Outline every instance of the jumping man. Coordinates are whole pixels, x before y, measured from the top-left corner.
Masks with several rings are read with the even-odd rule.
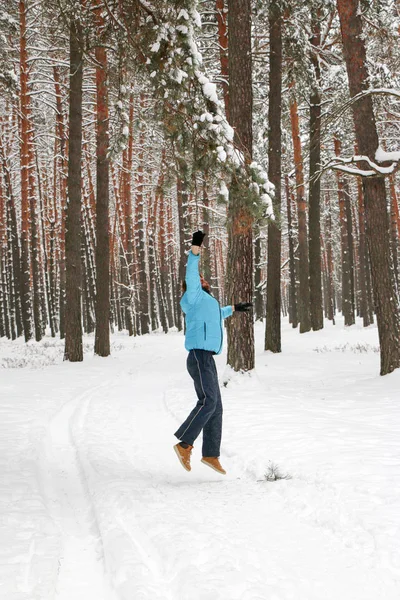
[[[181,441],[173,447],[182,465],[187,471],[191,470],[190,459],[194,442],[203,430],[202,462],[222,474],[226,474],[219,461],[222,429],[222,405],[216,366],[213,355],[221,353],[223,342],[223,320],[232,315],[234,311],[249,312],[253,303],[243,302],[230,306],[221,307],[218,301],[211,295],[209,283],[199,273],[200,250],[205,234],[201,231],[197,231],[193,234],[191,251],[188,257],[183,295],[180,304],[185,316],[186,326],[185,347],[189,352],[187,360],[187,369],[193,380],[198,402],[187,418],[174,435]]]

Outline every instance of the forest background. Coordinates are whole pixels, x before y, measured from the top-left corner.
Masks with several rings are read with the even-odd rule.
[[[400,65],[400,2],[393,0],[284,1],[250,0],[95,0],[11,3],[2,0],[0,15],[1,54],[0,61],[0,336],[40,340],[47,333],[65,338],[65,360],[82,361],[82,332],[95,332],[95,354],[110,355],[110,330],[128,330],[131,336],[184,327],[179,305],[187,251],[193,229],[201,228],[208,234],[201,268],[215,295],[223,304],[253,300],[255,318],[265,320],[265,350],[281,352],[281,313],[302,333],[323,328],[323,317],[334,321],[337,310],[343,313],[346,325],[353,325],[358,314],[366,326],[377,320],[381,353],[381,375],[400,367],[399,262],[400,219],[398,201]],[[253,318],[241,315],[228,323],[228,363],[237,371],[254,368]]]

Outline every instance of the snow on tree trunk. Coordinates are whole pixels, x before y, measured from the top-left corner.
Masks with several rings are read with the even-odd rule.
[[[252,90],[251,15],[251,0],[228,0],[228,19],[230,114],[231,125],[235,132],[235,144],[244,155],[247,162],[251,162],[253,141],[252,124],[253,97]],[[238,300],[253,301],[253,216],[250,207],[244,203],[241,187],[233,177],[229,197],[229,206],[228,235],[229,239],[227,295],[229,305]],[[249,371],[255,367],[254,332],[252,314],[239,314],[228,320],[227,324],[228,336],[228,364],[236,371]]]
[[[294,236],[292,220],[292,196],[289,184],[289,178],[287,174],[285,177],[285,183],[287,207],[288,233],[289,259],[289,277],[290,281],[289,290],[289,318],[293,328],[297,328],[298,324],[297,305],[296,282],[295,251],[294,253]]]
[[[351,226],[351,212],[349,220],[349,206],[350,200],[347,183],[343,175],[338,170],[337,175],[339,210],[339,216],[341,236],[341,264],[342,286],[342,311],[346,326],[350,326],[354,324],[355,320],[354,311],[354,279],[353,250]],[[341,143],[335,136],[334,141],[335,152],[336,156],[340,156],[341,148]]]
[[[68,199],[66,219],[65,244],[66,279],[65,336],[65,344],[64,359],[73,362],[83,361],[81,310],[81,176],[82,136],[82,97],[83,63],[83,41],[82,28],[79,18],[72,17],[70,25],[70,89],[69,112],[69,146],[68,169]]]
[[[59,142],[59,149],[58,154],[55,158],[55,191],[57,186],[57,180],[59,180],[59,211],[57,211],[56,192],[54,199],[54,217],[56,221],[57,240],[55,240],[56,251],[59,259],[59,287],[54,293],[56,305],[56,298],[59,304],[59,318],[60,336],[62,340],[65,335],[65,314],[66,292],[66,268],[65,247],[66,225],[67,197],[68,167],[67,154],[68,156],[68,142],[64,120],[63,100],[61,83],[59,69],[55,66],[53,71],[56,101],[56,135]],[[55,285],[57,278],[54,271],[53,278]],[[56,269],[56,265],[54,261],[54,270]]]
[[[304,333],[310,331],[311,327],[310,308],[309,264],[308,245],[306,204],[304,182],[303,161],[300,134],[298,108],[297,101],[295,95],[294,84],[292,84],[292,93],[290,103],[290,113],[295,167],[296,185],[296,194],[298,221],[299,263],[298,269],[299,279],[298,302],[298,317],[300,325],[300,333]]]
[[[15,314],[16,334],[19,337],[23,332],[23,326],[21,304],[21,265],[19,241],[16,211],[12,186],[9,163],[6,157],[2,132],[0,132],[0,159],[2,164],[2,168],[5,187],[6,205],[7,238],[9,257],[10,279],[11,292],[13,305],[12,309]]]
[[[326,212],[324,232],[326,252],[326,317],[334,323],[335,309],[335,295],[334,272],[332,238],[332,213],[331,209],[329,191],[327,191],[325,200],[326,204]]]
[[[145,190],[144,174],[145,170],[145,151],[144,147],[145,143],[145,137],[144,124],[142,122],[139,137],[138,160],[137,191],[136,196],[136,236],[137,276],[136,280],[138,296],[137,312],[138,314],[138,330],[142,335],[150,332],[149,307],[148,278],[147,255],[147,238],[146,233],[147,229],[146,225],[147,217],[146,213],[147,193]],[[144,97],[141,97],[141,111],[144,112],[145,106]]]
[[[381,352],[381,375],[385,375],[400,367],[400,325],[399,302],[394,278],[393,263],[390,248],[390,228],[386,197],[385,180],[380,176],[363,178],[367,238],[371,263],[372,281]],[[337,0],[341,29],[344,55],[347,69],[350,91],[352,97],[367,89],[369,85],[365,40],[362,29],[360,0]],[[357,143],[360,154],[374,160],[379,143],[371,96],[367,95],[359,99],[352,107]]]
[[[228,121],[230,120],[229,101],[229,66],[228,43],[227,20],[227,10],[225,4],[225,0],[216,0],[216,12],[218,27],[218,39],[220,63],[220,67],[222,82],[223,97],[224,99],[225,114]]]
[[[400,237],[399,235],[400,229],[399,211],[397,195],[394,176],[390,176],[389,180],[390,198],[391,229],[391,240],[393,259],[395,278],[398,291],[400,288],[399,265],[399,245]]]
[[[110,295],[109,290],[110,268],[109,233],[109,140],[108,77],[107,51],[104,45],[97,45],[95,49],[95,57],[97,62],[96,71],[96,117],[97,121],[96,142],[96,323],[94,353],[105,358],[110,355]],[[102,8],[96,8],[97,33],[100,38],[105,22],[102,15]]]
[[[313,78],[310,99],[310,142],[309,175],[310,179],[309,188],[309,262],[310,284],[310,306],[311,326],[314,332],[323,328],[322,289],[321,272],[321,237],[320,214],[321,180],[319,173],[321,162],[321,74],[318,51],[321,44],[321,9],[312,8],[311,27],[312,31],[311,42],[312,47],[311,56],[311,62],[313,70]]]
[[[123,159],[122,190],[122,201],[124,209],[125,229],[126,241],[125,245],[126,251],[125,280],[125,284],[130,287],[133,285],[134,271],[134,231],[132,205],[132,183],[133,147],[134,101],[133,95],[131,93],[129,103],[129,130],[128,147],[124,152]],[[132,293],[125,291],[123,295],[124,299],[127,326],[130,337],[134,332],[134,321],[132,311]]]
[[[29,192],[29,106],[30,98],[28,88],[28,69],[26,41],[26,6],[24,0],[20,0],[19,5],[20,27],[20,135],[21,139],[20,146],[21,184],[21,232],[20,236],[21,250],[21,295],[22,313],[25,341],[29,341],[33,337],[32,324],[31,286],[30,273],[31,268],[30,257],[30,215]]]
[[[282,15],[280,3],[270,3],[269,15],[270,58],[269,89],[268,135],[269,146],[268,151],[268,178],[275,187],[275,192],[273,201],[274,207],[275,221],[271,221],[268,225],[268,250],[267,295],[265,341],[265,350],[269,350],[275,353],[281,352],[281,225],[280,221],[281,209],[281,138],[282,134],[281,125],[282,99]]]

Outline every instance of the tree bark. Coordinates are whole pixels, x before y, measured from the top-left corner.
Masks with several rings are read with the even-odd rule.
[[[96,324],[94,353],[105,358],[110,355],[110,284],[109,215],[109,135],[108,131],[109,123],[108,96],[108,74],[107,53],[104,46],[96,45],[95,54],[97,63],[96,72],[96,93],[97,105],[96,170]],[[98,33],[100,38],[103,25],[102,8],[96,9]]]
[[[142,335],[150,332],[149,307],[148,277],[147,256],[146,247],[147,243],[146,236],[146,222],[145,205],[144,182],[144,151],[145,137],[144,126],[142,123],[139,139],[137,188],[136,201],[136,246],[137,268],[138,316],[138,330]],[[141,102],[141,108],[144,109],[144,101],[142,97]]]
[[[347,264],[349,283],[349,288],[348,325],[352,325],[355,324],[355,255],[354,246],[353,223],[351,204],[351,197],[348,179],[344,179],[344,197],[345,219],[346,234],[347,238],[348,254]]]
[[[21,182],[21,232],[20,236],[21,250],[21,293],[22,317],[24,330],[25,342],[29,341],[33,337],[32,324],[32,317],[30,273],[31,268],[30,261],[30,241],[29,237],[30,219],[29,188],[29,105],[30,97],[28,91],[28,70],[26,40],[26,6],[24,0],[20,0],[19,5],[20,27],[20,133],[21,137],[20,150]]]
[[[289,178],[286,174],[285,182],[287,205],[288,234],[289,256],[289,276],[290,280],[289,293],[289,318],[293,328],[297,328],[298,324],[297,304],[296,283],[296,272],[294,246],[294,237],[292,219],[292,210],[291,205],[292,201],[289,183]]]
[[[367,254],[365,226],[364,199],[362,185],[360,178],[357,179],[358,199],[358,209],[359,231],[359,255],[360,287],[360,311],[364,327],[366,327],[373,323],[373,314],[371,308],[371,304],[368,299],[367,278],[367,274],[369,271],[369,266]]]
[[[134,103],[133,94],[131,94],[129,105],[129,134],[128,147],[124,153],[123,190],[122,198],[123,202],[125,222],[126,240],[126,259],[127,261],[125,278],[128,285],[132,287],[134,276],[134,232],[132,202],[132,187],[131,183],[133,160],[133,143],[134,135],[133,131],[134,117]],[[132,293],[124,293],[125,314],[130,337],[134,334],[134,320],[132,310]]]
[[[321,159],[321,73],[319,61],[318,50],[321,43],[321,10],[313,8],[311,21],[312,35],[311,40],[312,48],[311,57],[314,79],[310,96],[310,147],[309,170],[310,181],[309,188],[309,261],[310,283],[310,306],[311,326],[314,332],[323,328],[322,289],[321,272],[321,236],[320,213],[321,181],[319,174]]]
[[[2,137],[0,137],[0,161],[1,159],[5,186],[6,204],[7,234],[9,258],[9,263],[12,267],[12,271],[11,276],[13,293],[16,329],[17,336],[23,335],[23,326],[21,304],[21,267],[20,250],[18,234],[17,219],[9,166],[8,161],[6,160],[4,147]]]
[[[182,283],[185,279],[185,271],[187,259],[186,251],[188,242],[191,238],[191,227],[188,203],[188,192],[187,175],[185,172],[186,164],[179,160],[177,164],[177,186],[176,190],[178,214],[179,240],[179,255],[180,257],[178,269],[178,276],[176,288],[176,297],[180,298],[182,289]],[[182,320],[180,308],[181,307],[177,306],[177,325],[179,332],[182,328]]]
[[[265,292],[263,282],[262,250],[262,236],[258,222],[254,228],[254,235],[255,239],[254,246],[254,315],[256,321],[262,321],[265,317],[266,308],[265,303]]]
[[[385,375],[400,367],[400,324],[399,303],[395,283],[390,248],[390,229],[386,198],[385,179],[380,176],[363,178],[363,185],[366,213],[366,229],[371,265],[373,289],[381,352],[381,375]],[[344,54],[347,70],[351,97],[369,88],[369,78],[364,37],[363,33],[359,0],[337,0],[342,36]],[[352,105],[357,143],[360,154],[374,160],[379,143],[371,96],[365,96]]]
[[[348,212],[347,205],[349,201],[347,188],[344,177],[338,170],[337,177],[340,231],[341,247],[341,271],[342,293],[341,305],[344,318],[345,325],[349,326],[354,324],[354,308],[352,300],[352,248],[349,247],[352,246],[349,235]],[[335,155],[339,157],[341,152],[341,143],[336,136],[334,140]]]
[[[57,110],[56,115],[56,134],[59,140],[59,157],[55,160],[57,171],[55,174],[55,179],[59,178],[60,186],[60,213],[57,220],[56,197],[54,205],[54,215],[56,222],[58,238],[57,243],[59,259],[59,290],[55,290],[55,298],[59,297],[59,318],[60,336],[62,340],[65,336],[65,315],[66,293],[66,277],[65,248],[67,199],[68,165],[67,157],[68,151],[68,144],[67,135],[65,129],[61,87],[59,69],[55,66],[53,70]],[[57,280],[54,276],[54,284]]]
[[[35,337],[35,341],[40,341],[44,334],[44,328],[42,320],[41,300],[42,292],[40,268],[40,237],[37,212],[36,199],[35,178],[33,168],[33,124],[30,118],[29,123],[29,134],[30,138],[29,149],[29,173],[28,177],[29,191],[29,203],[31,227],[31,265],[33,285],[33,306]]]
[[[391,227],[391,240],[394,270],[397,289],[400,289],[399,264],[399,243],[400,239],[399,234],[400,223],[398,202],[394,176],[390,176],[389,180],[390,198]]]
[[[65,346],[64,359],[73,362],[83,361],[81,310],[81,167],[82,145],[82,91],[83,69],[83,42],[82,27],[79,19],[72,18],[70,25],[70,92],[69,115],[69,149],[68,172],[68,200],[66,220],[65,248],[66,254],[66,300],[65,323]]]
[[[308,248],[307,223],[306,205],[304,183],[303,163],[299,124],[298,107],[296,99],[293,91],[290,103],[290,111],[294,154],[296,183],[296,194],[298,218],[299,263],[298,267],[299,279],[298,308],[298,317],[300,325],[300,333],[308,332],[311,328],[310,309],[309,261]]]
[[[268,176],[270,181],[275,187],[273,202],[275,219],[268,224],[268,254],[267,277],[267,297],[265,343],[265,350],[269,350],[275,353],[281,352],[281,217],[281,123],[282,101],[282,14],[280,2],[270,3],[269,14],[270,58],[269,87],[268,137],[269,141],[268,156]]]
[[[216,0],[216,12],[218,27],[218,38],[220,62],[223,96],[224,100],[225,114],[228,121],[230,120],[229,101],[229,67],[228,44],[227,19],[227,11],[225,7],[225,0]]]
[[[228,0],[229,56],[230,120],[235,132],[235,143],[245,157],[246,161],[252,161],[252,106],[253,102],[252,87],[251,19],[251,0]],[[228,303],[233,304],[239,295],[242,301],[253,301],[253,218],[251,209],[244,203],[240,185],[233,179],[230,191],[228,235],[229,244],[228,257]],[[252,314],[242,314],[229,319],[227,324],[228,334],[228,364],[236,371],[249,371],[255,367],[254,334]]]
[[[335,324],[335,294],[333,274],[334,271],[333,264],[332,235],[332,218],[329,193],[326,194],[326,202],[327,206],[325,222],[325,238],[327,271],[326,276],[326,288],[327,304],[326,317]]]

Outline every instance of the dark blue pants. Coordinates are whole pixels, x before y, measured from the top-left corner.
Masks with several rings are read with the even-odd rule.
[[[188,355],[187,362],[187,369],[193,380],[198,399],[196,406],[174,435],[181,441],[192,445],[202,430],[203,438],[202,455],[209,457],[220,457],[220,452],[222,425],[222,416],[223,412],[217,372],[212,352],[203,350],[191,350]]]

